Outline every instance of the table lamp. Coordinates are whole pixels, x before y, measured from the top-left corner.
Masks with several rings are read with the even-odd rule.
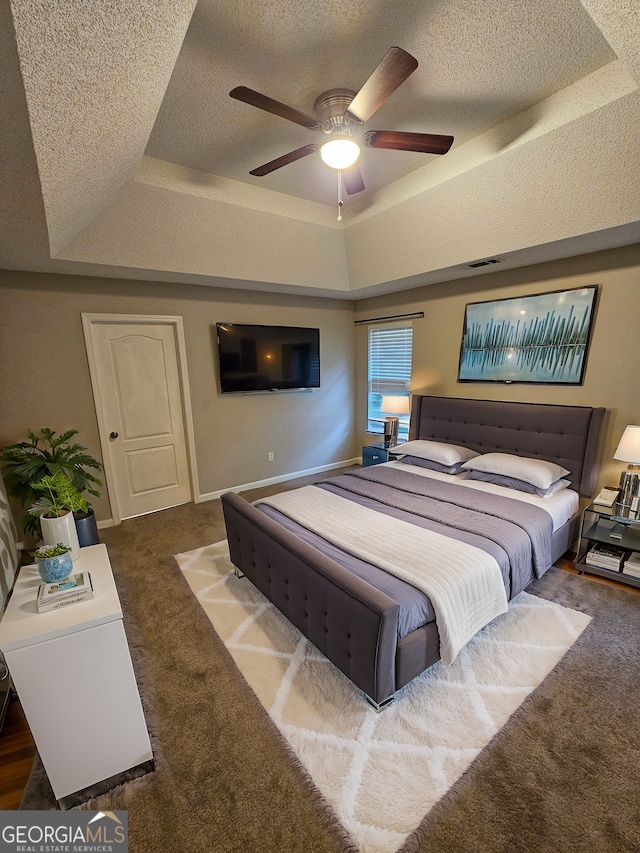
[[[390,413],[385,417],[384,426],[384,441],[392,446],[397,445],[398,437],[399,420],[398,415],[410,414],[410,398],[406,395],[390,395],[382,397],[381,407],[382,413]]]
[[[619,505],[622,515],[628,515],[634,498],[640,493],[640,477],[637,473],[633,473],[633,468],[640,465],[640,425],[627,425],[614,454],[614,459],[630,463],[627,470],[621,474],[620,483],[620,496]]]

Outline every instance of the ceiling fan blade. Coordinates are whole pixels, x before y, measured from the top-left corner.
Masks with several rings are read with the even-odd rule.
[[[255,169],[250,171],[250,174],[259,177],[266,175],[280,168],[296,161],[316,151],[318,146],[314,144],[309,144],[286,154]]]
[[[445,154],[449,151],[454,140],[453,136],[395,131],[378,131],[372,130],[363,134],[362,140],[364,145],[371,148],[413,151],[422,153]]]
[[[270,98],[256,91],[243,86],[239,86],[230,91],[229,95],[233,98],[251,105],[313,130],[322,130],[323,126],[316,118],[287,105]]]
[[[363,191],[365,187],[361,172],[359,166],[356,164],[341,172],[343,184],[348,194],[352,195],[359,192]]]
[[[391,47],[350,104],[345,114],[346,120],[355,123],[366,123],[386,100],[411,74],[418,66],[417,60],[407,52],[398,47]]]

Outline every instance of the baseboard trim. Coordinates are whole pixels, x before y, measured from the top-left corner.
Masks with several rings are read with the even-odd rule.
[[[217,491],[199,495],[197,503],[216,499],[226,492],[240,492],[256,488],[259,488],[327,471],[336,468],[347,467],[361,462],[361,457],[356,457],[351,459],[331,463],[326,465],[281,475],[271,478],[235,486],[231,486]]]
[[[217,491],[199,495],[195,497],[193,503],[199,503],[217,499],[223,494],[227,492],[241,492],[247,490],[271,485],[290,480],[321,473],[336,468],[348,467],[352,465],[361,463],[361,457],[354,457],[354,458],[300,471],[293,472],[262,480],[235,486],[231,486]],[[115,526],[112,518],[97,521],[98,530]]]

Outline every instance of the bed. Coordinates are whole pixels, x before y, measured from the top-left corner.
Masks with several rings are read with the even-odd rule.
[[[396,461],[351,472],[251,504],[233,491],[221,495],[231,560],[238,576],[245,576],[324,654],[338,667],[379,711],[391,702],[396,692],[437,661],[450,662],[467,634],[505,609],[509,601],[572,547],[578,536],[580,496],[591,497],[597,485],[598,444],[605,411],[601,408],[475,400],[413,395],[409,444],[400,445]],[[520,468],[552,472],[552,495],[541,497],[543,482],[523,493],[520,479],[504,476],[521,473]],[[415,580],[411,573],[428,552],[436,576]],[[434,447],[442,459],[465,457],[454,466],[426,460]],[[463,630],[444,619],[453,608],[462,611]],[[490,463],[517,465],[495,475],[482,467]],[[502,590],[496,590],[496,577],[501,578]]]

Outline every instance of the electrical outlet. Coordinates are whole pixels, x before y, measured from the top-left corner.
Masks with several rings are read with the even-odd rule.
[[[274,452],[268,452],[268,460],[269,462],[273,462],[274,460]]]

